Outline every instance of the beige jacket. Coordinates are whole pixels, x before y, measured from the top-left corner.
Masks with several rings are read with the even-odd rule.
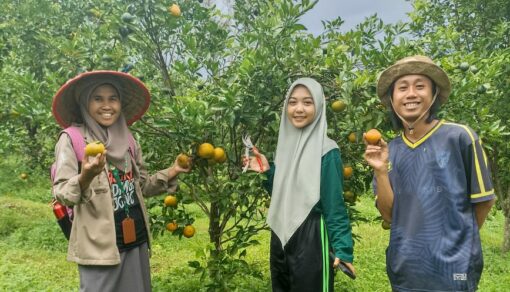
[[[120,255],[116,243],[116,234],[114,220],[113,202],[111,190],[108,180],[106,167],[99,175],[95,177],[87,189],[81,190],[78,180],[78,163],[72,145],[70,137],[62,133],[55,148],[56,170],[53,192],[58,201],[69,206],[74,206],[74,219],[69,242],[67,259],[82,265],[115,265],[120,263]],[[162,170],[153,175],[149,176],[144,166],[140,145],[136,143],[135,158],[132,158],[133,172],[136,191],[143,213],[150,242],[151,236],[147,212],[143,198],[164,193],[173,193],[177,191],[177,178],[169,179],[168,174],[168,169]],[[92,142],[90,136],[81,129],[87,143]]]

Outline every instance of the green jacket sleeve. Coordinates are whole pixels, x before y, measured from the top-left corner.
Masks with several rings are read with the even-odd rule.
[[[265,174],[267,179],[264,181],[263,186],[269,194],[270,195],[271,195],[273,186],[273,183],[275,171],[275,167],[274,163],[270,163],[270,168],[265,172],[263,173]]]
[[[336,256],[343,261],[353,263],[353,244],[350,221],[347,212],[343,198],[343,168],[339,150],[333,149],[323,156],[322,160],[321,177],[320,201],[318,206],[321,210],[325,222],[329,240]]]

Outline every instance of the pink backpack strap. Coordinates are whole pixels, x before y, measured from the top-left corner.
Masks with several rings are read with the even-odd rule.
[[[63,132],[67,133],[71,139],[72,145],[78,162],[81,162],[84,156],[85,146],[86,148],[85,140],[78,127],[72,126],[69,127],[63,130]]]
[[[72,126],[70,126],[62,131],[60,134],[65,133],[70,137],[73,148],[76,158],[79,163],[82,161],[84,155],[85,147],[86,147],[85,140],[78,127]],[[51,167],[50,168],[50,175],[51,181],[54,181],[55,176],[56,172],[56,163],[53,163]]]
[[[136,159],[136,143],[134,138],[131,132],[129,132],[128,135],[129,151],[132,157]]]

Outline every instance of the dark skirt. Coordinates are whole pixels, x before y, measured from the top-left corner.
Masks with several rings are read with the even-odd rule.
[[[314,291],[333,291],[334,283],[334,278],[333,259],[330,259],[329,254],[330,249],[324,224],[320,214],[312,211],[309,215],[288,241],[284,249],[282,249],[281,242],[274,232],[271,232],[270,255],[270,266],[272,285],[272,291],[277,292],[291,291],[294,292],[301,291],[305,292]]]
[[[127,251],[120,253],[121,261],[120,265],[109,266],[87,265],[78,265],[80,280],[80,292],[93,292],[122,291],[145,292],[151,291],[151,283],[148,247],[147,242],[143,244]]]

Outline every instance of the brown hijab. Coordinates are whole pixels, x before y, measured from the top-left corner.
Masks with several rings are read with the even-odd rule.
[[[77,98],[86,132],[95,140],[101,141],[104,144],[107,151],[106,157],[108,162],[124,172],[129,172],[131,169],[131,161],[128,150],[129,148],[129,130],[124,116],[121,112],[119,117],[115,123],[108,127],[103,127],[92,118],[88,112],[88,106],[90,98],[94,90],[100,86],[105,84],[113,86],[119,95],[120,100],[122,105],[122,97],[120,94],[119,85],[114,79],[102,78],[101,80],[95,79],[91,80],[82,86],[82,90],[76,91],[79,92]]]

